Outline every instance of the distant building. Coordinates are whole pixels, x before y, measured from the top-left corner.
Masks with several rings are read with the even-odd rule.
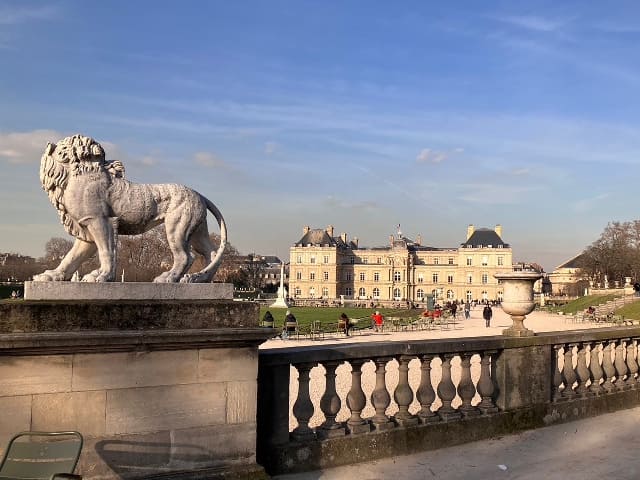
[[[580,253],[557,267],[553,272],[548,275],[549,280],[551,283],[551,289],[552,295],[583,295],[585,286],[588,286],[588,277],[582,273],[580,266],[584,253]]]
[[[445,248],[422,245],[421,235],[414,241],[404,236],[400,231],[389,237],[388,245],[377,247],[360,247],[357,236],[350,240],[345,232],[335,237],[333,225],[321,230],[304,226],[303,235],[290,249],[289,294],[294,299],[326,299],[331,300],[340,298],[379,302],[396,302],[401,301],[422,302],[427,294],[433,294],[438,301],[443,302],[454,300],[501,300],[503,291],[494,274],[512,271],[512,247],[502,240],[502,227],[498,224],[494,229],[476,228],[469,224],[465,241],[456,247]]]

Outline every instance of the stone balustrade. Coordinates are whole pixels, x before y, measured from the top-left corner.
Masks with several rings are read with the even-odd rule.
[[[272,474],[311,470],[453,445],[638,405],[640,401],[638,345],[640,337],[640,327],[624,327],[570,332],[551,332],[527,338],[483,337],[471,339],[432,340],[266,350],[260,352],[258,396],[258,461]]]

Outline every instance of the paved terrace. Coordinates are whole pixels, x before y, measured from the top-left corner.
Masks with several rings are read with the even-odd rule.
[[[640,439],[640,407],[577,421],[528,431],[522,433],[436,450],[410,455],[304,473],[276,476],[272,478],[283,480],[347,479],[372,480],[398,478],[405,480],[422,479],[537,479],[541,478],[584,479],[596,478],[635,479],[640,478],[640,458],[637,454],[637,446]],[[462,321],[462,328],[443,330],[371,333],[349,337],[332,336],[322,340],[286,340],[274,339],[263,344],[261,348],[285,348],[291,346],[342,344],[354,342],[399,341],[408,340],[498,335],[511,324],[510,318],[498,307],[493,309],[494,315],[490,329],[485,327],[480,306],[472,311],[471,319]],[[563,316],[534,311],[527,318],[524,325],[537,332],[592,328],[601,328],[600,324],[567,322]],[[341,310],[336,309],[336,318]]]

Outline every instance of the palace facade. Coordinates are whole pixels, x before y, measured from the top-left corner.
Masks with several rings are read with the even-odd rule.
[[[387,246],[360,248],[358,238],[348,239],[346,232],[334,237],[333,225],[323,229],[303,228],[303,237],[290,248],[289,293],[294,299],[323,299],[328,300],[343,299],[383,302],[411,301],[416,303],[425,301],[426,295],[431,294],[440,303],[455,300],[501,300],[502,288],[493,274],[512,271],[512,248],[502,240],[502,227],[498,224],[494,229],[478,228],[468,225],[466,240],[456,247],[448,248],[424,246],[420,235],[415,241],[403,236],[401,232],[390,236]]]

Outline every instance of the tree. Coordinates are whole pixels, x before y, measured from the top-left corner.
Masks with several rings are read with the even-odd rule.
[[[619,281],[622,286],[625,277],[630,276],[635,279],[640,278],[640,219],[629,222],[609,222],[599,238],[586,249],[580,260],[580,266],[587,275],[597,282],[604,283],[605,275],[609,282]]]
[[[71,249],[74,242],[66,238],[58,237],[52,237],[45,243],[45,254],[42,261],[46,266],[47,269],[52,269],[56,268],[64,257]]]

